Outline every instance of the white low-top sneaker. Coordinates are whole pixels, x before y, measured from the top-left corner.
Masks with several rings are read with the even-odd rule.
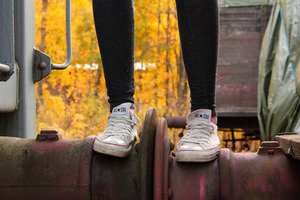
[[[200,109],[190,113],[187,117],[187,132],[177,144],[176,157],[177,162],[206,162],[211,161],[217,158],[219,151],[220,145],[220,141],[217,134],[217,126],[211,122],[211,110],[205,109]]]
[[[109,117],[108,124],[104,132],[96,137],[93,147],[94,151],[101,153],[118,157],[127,157],[130,153],[134,144],[135,144],[137,138],[137,134],[136,121],[140,122],[136,115],[130,108],[132,104],[130,103],[124,103],[112,109],[112,113]]]

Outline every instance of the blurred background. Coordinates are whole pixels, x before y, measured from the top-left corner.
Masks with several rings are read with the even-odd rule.
[[[217,109],[219,117],[219,129],[218,133],[223,147],[227,147],[237,152],[256,151],[260,144],[261,138],[257,115],[259,64],[260,52],[263,39],[268,23],[274,2],[270,0],[243,0],[242,2],[234,0],[219,0],[220,12],[220,36],[216,91]],[[56,129],[67,139],[80,139],[92,135],[96,135],[104,131],[109,113],[104,76],[95,32],[91,0],[72,0],[72,29],[73,57],[71,66],[67,69],[62,71],[53,71],[51,75],[36,84],[36,112],[37,116],[36,133],[43,129]],[[141,120],[140,131],[142,128],[147,107],[155,107],[160,117],[186,116],[190,109],[190,101],[188,85],[183,63],[178,30],[176,9],[174,0],[135,0],[135,45],[136,113]],[[52,60],[59,63],[64,61],[65,55],[65,0],[36,0],[36,48],[52,56]],[[184,129],[173,129],[168,130],[172,142],[176,144],[184,133]]]

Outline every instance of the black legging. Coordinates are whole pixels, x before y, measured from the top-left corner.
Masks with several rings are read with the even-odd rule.
[[[219,21],[218,4],[217,0],[176,0],[180,36],[184,62],[188,78],[191,94],[191,110],[204,109],[208,109],[212,110],[212,116],[216,116],[215,103],[215,88],[218,47]],[[134,78],[134,17],[133,4],[132,0],[93,0],[93,5],[95,25],[103,64],[106,82],[107,92],[111,109],[116,106],[125,102],[134,102],[133,96],[135,91]]]

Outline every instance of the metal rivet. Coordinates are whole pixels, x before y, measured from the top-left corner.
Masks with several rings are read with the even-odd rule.
[[[39,67],[42,71],[43,70],[47,68],[47,66],[45,62],[41,62],[39,65]]]

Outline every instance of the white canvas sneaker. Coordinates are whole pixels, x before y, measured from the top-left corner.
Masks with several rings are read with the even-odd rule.
[[[136,115],[130,108],[132,104],[130,103],[124,103],[112,109],[112,113],[109,117],[108,124],[104,132],[96,137],[93,147],[94,151],[101,153],[118,157],[125,157],[129,155],[131,151],[133,146],[135,143],[137,138],[137,134],[136,121],[140,122]]]
[[[187,132],[177,144],[176,157],[177,162],[206,162],[211,161],[217,158],[219,151],[220,145],[220,141],[217,134],[217,126],[211,122],[211,110],[205,109],[200,109],[190,113],[187,117]]]

